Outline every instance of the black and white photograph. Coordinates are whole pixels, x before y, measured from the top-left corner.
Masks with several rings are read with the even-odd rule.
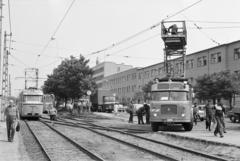
[[[0,161],[240,161],[240,13],[239,9],[240,1],[234,0],[0,0]]]

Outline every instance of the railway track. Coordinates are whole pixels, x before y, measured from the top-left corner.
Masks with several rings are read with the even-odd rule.
[[[178,151],[183,154],[184,153],[187,157],[188,153],[189,155],[193,155],[197,158],[201,159],[202,160],[214,160],[223,161],[227,161],[231,160],[229,158],[225,158],[209,154],[202,152],[196,151],[188,148],[182,147],[164,142],[150,139],[133,134],[125,129],[120,129],[122,130],[106,127],[94,124],[90,122],[85,122],[81,121],[78,119],[72,119],[68,118],[68,120],[62,119],[61,120],[61,124],[63,124],[68,123],[65,125],[70,126],[79,127],[84,128],[97,133],[106,137],[109,137],[109,132],[111,133],[110,135],[116,135],[115,139],[121,138],[121,135],[125,135],[129,137],[130,137],[141,140],[140,141],[140,142],[145,141],[147,145],[148,144],[155,144],[159,146],[165,145],[167,148],[172,148]],[[178,160],[184,159],[182,158],[174,158]],[[105,132],[102,131],[107,131],[107,133]]]
[[[78,135],[82,135],[78,132],[84,133],[83,135],[88,135],[88,138],[86,139],[80,137],[79,141],[85,139],[83,140],[91,139],[95,134],[95,138],[100,138],[104,140],[101,144],[109,144],[109,142],[112,146],[111,150],[115,152],[113,152],[109,151],[102,154],[103,155],[108,154],[106,155],[111,155],[111,153],[113,153],[117,155],[114,157],[114,160],[127,160],[125,159],[131,160],[135,160],[133,159],[139,160],[143,160],[143,161],[147,160],[151,161],[153,160],[166,161],[177,161],[177,159],[170,155],[156,152],[153,151],[125,141],[112,137],[108,135],[103,135],[105,134],[95,131],[101,129],[89,130],[93,127],[90,128],[83,128],[87,126],[86,125],[86,124],[81,127],[86,131],[88,132],[83,132],[83,130],[76,131],[76,125],[69,123],[65,123],[62,121],[54,123],[60,125],[64,125],[75,129],[75,131],[72,131],[72,129],[66,129],[68,128],[62,126],[57,127],[57,128],[68,131],[66,133],[70,132],[71,137],[78,137],[73,135],[72,136],[73,133],[77,133]],[[98,144],[96,140],[96,148],[97,146],[99,149]],[[44,121],[46,124],[50,122],[48,121]],[[129,155],[132,159],[127,158]],[[84,141],[86,142],[90,144],[89,141]],[[121,151],[120,154],[117,154],[119,152],[117,151]],[[79,126],[77,126],[77,129],[79,129]],[[122,157],[124,159],[118,159]],[[112,161],[112,158],[108,159]],[[56,127],[57,125],[53,126]],[[90,133],[92,132],[93,134]],[[105,145],[108,146],[110,145]]]
[[[38,121],[25,121],[26,124],[32,134],[37,141],[40,146],[42,150],[45,154],[47,158],[47,160],[52,161],[67,161],[65,160],[71,161],[69,160],[75,161],[79,160],[92,161],[94,160],[99,161],[105,161],[99,155],[90,151],[86,148],[78,144],[73,140],[56,130],[48,125],[42,123]]]

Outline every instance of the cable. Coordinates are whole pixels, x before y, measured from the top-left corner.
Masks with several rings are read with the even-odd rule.
[[[217,24],[215,23],[220,24],[224,24],[222,23],[227,24],[239,24],[240,22],[240,21],[208,21],[194,20],[188,20],[185,22],[191,22],[204,23],[210,23]]]
[[[212,38],[207,35],[207,34],[200,29],[203,29],[194,22],[192,22],[193,24],[196,28],[197,29],[206,37],[214,43],[218,45],[222,45],[221,44]],[[188,21],[190,20],[186,17],[187,16],[183,14],[183,15]]]
[[[26,67],[28,67],[28,65],[27,65],[19,59],[16,57],[10,54],[9,53],[10,56],[18,62],[19,62]]]
[[[121,52],[129,49],[133,47],[141,44],[154,38],[162,34],[159,33],[146,39],[142,40],[127,47],[119,50],[110,54],[107,55],[113,55]]]
[[[177,12],[171,15],[157,23],[145,29],[130,36],[116,43],[114,43],[107,47],[102,49],[95,52],[90,53],[89,55],[92,55],[100,53],[113,48],[132,39],[142,34],[159,26],[160,24],[161,26],[161,22],[173,17],[190,8],[202,1],[203,0],[200,0],[192,4]]]
[[[51,41],[55,39],[54,37],[57,32],[61,26],[66,17],[73,5],[76,0],[73,0],[65,13],[63,17],[57,26],[55,30],[46,44],[43,48],[40,53],[37,57],[35,65],[36,64],[37,64],[38,59],[45,51],[48,47]]]

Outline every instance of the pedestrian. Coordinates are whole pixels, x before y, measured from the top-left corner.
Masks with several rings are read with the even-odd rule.
[[[53,105],[50,105],[49,109],[49,113],[50,119],[52,126],[54,125],[54,121],[56,120],[57,111],[56,108],[53,107]]]
[[[144,105],[146,116],[146,124],[150,124],[150,107],[146,102]]]
[[[128,106],[127,111],[129,114],[129,121],[127,122],[132,123],[133,123],[133,112],[134,106],[132,101],[131,101]]]
[[[176,24],[172,24],[174,25],[169,26],[168,31],[170,33],[173,35],[176,35],[178,32],[178,28]]]
[[[19,113],[18,108],[14,105],[14,101],[10,99],[9,104],[5,110],[4,113],[6,117],[6,121],[7,133],[8,140],[9,142],[13,142],[14,138],[15,131],[16,127],[17,122],[18,124],[19,117]]]
[[[211,105],[210,104],[211,101],[209,99],[208,101],[204,108],[205,108],[206,118],[206,129],[210,131],[211,131],[211,124],[213,120],[213,110]]]
[[[221,139],[223,136],[223,132],[227,132],[225,130],[225,126],[223,118],[225,110],[225,109],[221,103],[220,99],[218,99],[217,103],[214,107],[215,111],[215,117],[217,125],[214,132],[214,134],[216,137],[219,132]]]
[[[141,107],[137,109],[136,113],[138,117],[138,124],[144,124],[143,120],[143,116],[145,112],[145,110],[144,106],[141,106]]]
[[[192,106],[193,110],[193,116],[195,125],[197,125],[198,113],[198,109],[197,104],[195,101],[193,108]]]

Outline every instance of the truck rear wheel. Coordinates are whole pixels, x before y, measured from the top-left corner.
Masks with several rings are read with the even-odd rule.
[[[191,131],[193,127],[193,122],[189,122],[191,123],[183,123],[183,127],[185,131]]]
[[[158,131],[158,127],[159,127],[158,123],[156,123],[152,122],[151,125],[152,130],[153,132],[157,132]]]
[[[230,119],[234,124],[236,121],[236,117],[235,116],[231,116]]]

